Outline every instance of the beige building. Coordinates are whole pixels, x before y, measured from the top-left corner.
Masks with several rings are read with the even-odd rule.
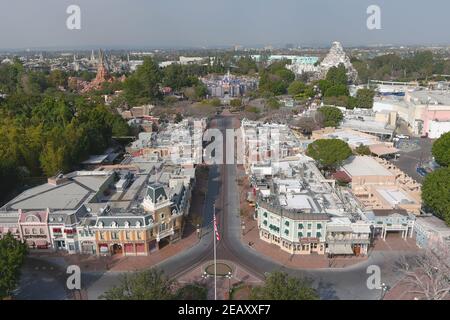
[[[402,171],[390,163],[382,159],[366,156],[353,156],[346,161],[342,166],[342,172],[347,175],[351,183],[352,191],[365,206],[368,209],[404,209],[408,212],[416,215],[420,214],[421,204],[421,186]]]

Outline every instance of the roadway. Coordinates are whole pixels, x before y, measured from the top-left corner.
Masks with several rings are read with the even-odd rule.
[[[230,261],[240,266],[258,277],[263,278],[265,273],[277,270],[285,271],[293,276],[309,278],[318,290],[322,299],[379,299],[381,290],[369,290],[365,282],[369,276],[366,272],[367,266],[374,264],[379,266],[382,271],[382,281],[392,285],[396,282],[397,278],[393,268],[398,252],[373,252],[367,261],[344,269],[296,270],[288,268],[262,255],[241,241],[241,227],[239,202],[239,190],[237,182],[237,166],[233,164],[210,165],[208,185],[208,192],[205,203],[202,231],[202,237],[196,245],[187,250],[156,265],[171,277],[175,278],[197,267],[205,262],[213,259],[213,234],[212,229],[213,209],[215,203],[219,230],[221,238],[217,245],[217,258]],[[98,299],[99,295],[119,282],[120,272],[83,272],[82,277],[82,285],[87,291],[89,299]],[[39,281],[37,281],[35,290],[29,286],[27,291],[19,290],[18,298],[31,299],[64,299],[62,292],[57,298],[54,294],[46,298],[47,293],[39,290]],[[229,116],[220,116],[215,119],[217,126],[223,133],[225,129],[233,127],[233,123],[238,124]],[[48,281],[49,272],[38,277],[45,277]],[[224,158],[226,153],[224,142]],[[35,295],[28,293],[35,291]]]

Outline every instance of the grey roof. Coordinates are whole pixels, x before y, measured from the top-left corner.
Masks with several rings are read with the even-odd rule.
[[[167,195],[165,190],[163,186],[159,184],[149,184],[147,190],[147,196],[149,196],[152,202],[155,203],[161,198],[163,199],[167,199]]]

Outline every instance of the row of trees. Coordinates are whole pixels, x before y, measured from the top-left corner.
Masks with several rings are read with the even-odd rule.
[[[0,238],[0,300],[10,297],[17,286],[20,278],[21,268],[27,253],[27,245],[17,240],[9,233]]]
[[[436,161],[442,168],[439,169],[426,176],[422,189],[422,197],[425,205],[431,209],[434,213],[434,214],[442,219],[450,226],[450,132],[443,135],[437,140],[434,143],[432,149],[432,153]]]
[[[391,81],[406,81],[425,80],[435,74],[441,74],[439,75],[449,74],[450,70],[450,61],[444,57],[436,56],[430,51],[421,51],[402,57],[396,54],[388,54],[369,59],[364,60],[353,58],[352,63],[358,73],[361,83],[367,83],[369,79]]]
[[[207,300],[207,289],[204,285],[197,283],[182,286],[175,281],[168,278],[163,272],[156,269],[149,269],[151,270],[130,274],[124,274],[121,279],[120,284],[105,292],[100,298],[108,300]],[[264,285],[252,288],[250,299],[257,300],[315,300],[319,299],[317,291],[313,288],[308,280],[291,277],[285,273],[279,272],[273,272],[267,278]]]
[[[373,90],[364,88],[358,90],[355,97],[350,96],[348,88],[348,82],[347,71],[344,65],[340,64],[339,66],[330,68],[326,76],[326,79],[320,80],[317,83],[323,95],[324,104],[346,107],[347,109],[362,108],[372,108],[375,94]]]
[[[54,87],[29,91],[25,87],[36,87],[39,83],[29,77],[31,73],[23,70],[19,64],[0,68],[0,85],[7,92],[7,97],[0,102],[0,180],[9,182],[0,184],[0,191],[2,195],[9,193],[15,186],[19,186],[28,177],[50,176],[59,171],[67,171],[91,154],[97,154],[102,152],[109,146],[112,135],[128,135],[129,128],[126,122],[119,116],[114,114],[104,105],[101,98],[94,95],[88,96],[82,96],[58,90]],[[7,76],[14,70],[19,70],[16,78]],[[42,73],[42,77],[51,77]]]

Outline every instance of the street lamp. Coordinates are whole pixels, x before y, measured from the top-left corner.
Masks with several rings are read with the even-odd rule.
[[[381,288],[381,296],[380,300],[383,300],[385,295],[386,294],[389,289],[390,291],[390,286],[389,286],[384,283],[382,283]]]
[[[229,293],[231,293],[231,281],[232,275],[231,271],[229,271],[226,277],[227,277],[229,281],[228,280],[229,284]]]
[[[202,237],[200,235],[200,230],[201,232],[200,227],[200,225],[198,224],[197,223],[196,228],[198,238]]]

